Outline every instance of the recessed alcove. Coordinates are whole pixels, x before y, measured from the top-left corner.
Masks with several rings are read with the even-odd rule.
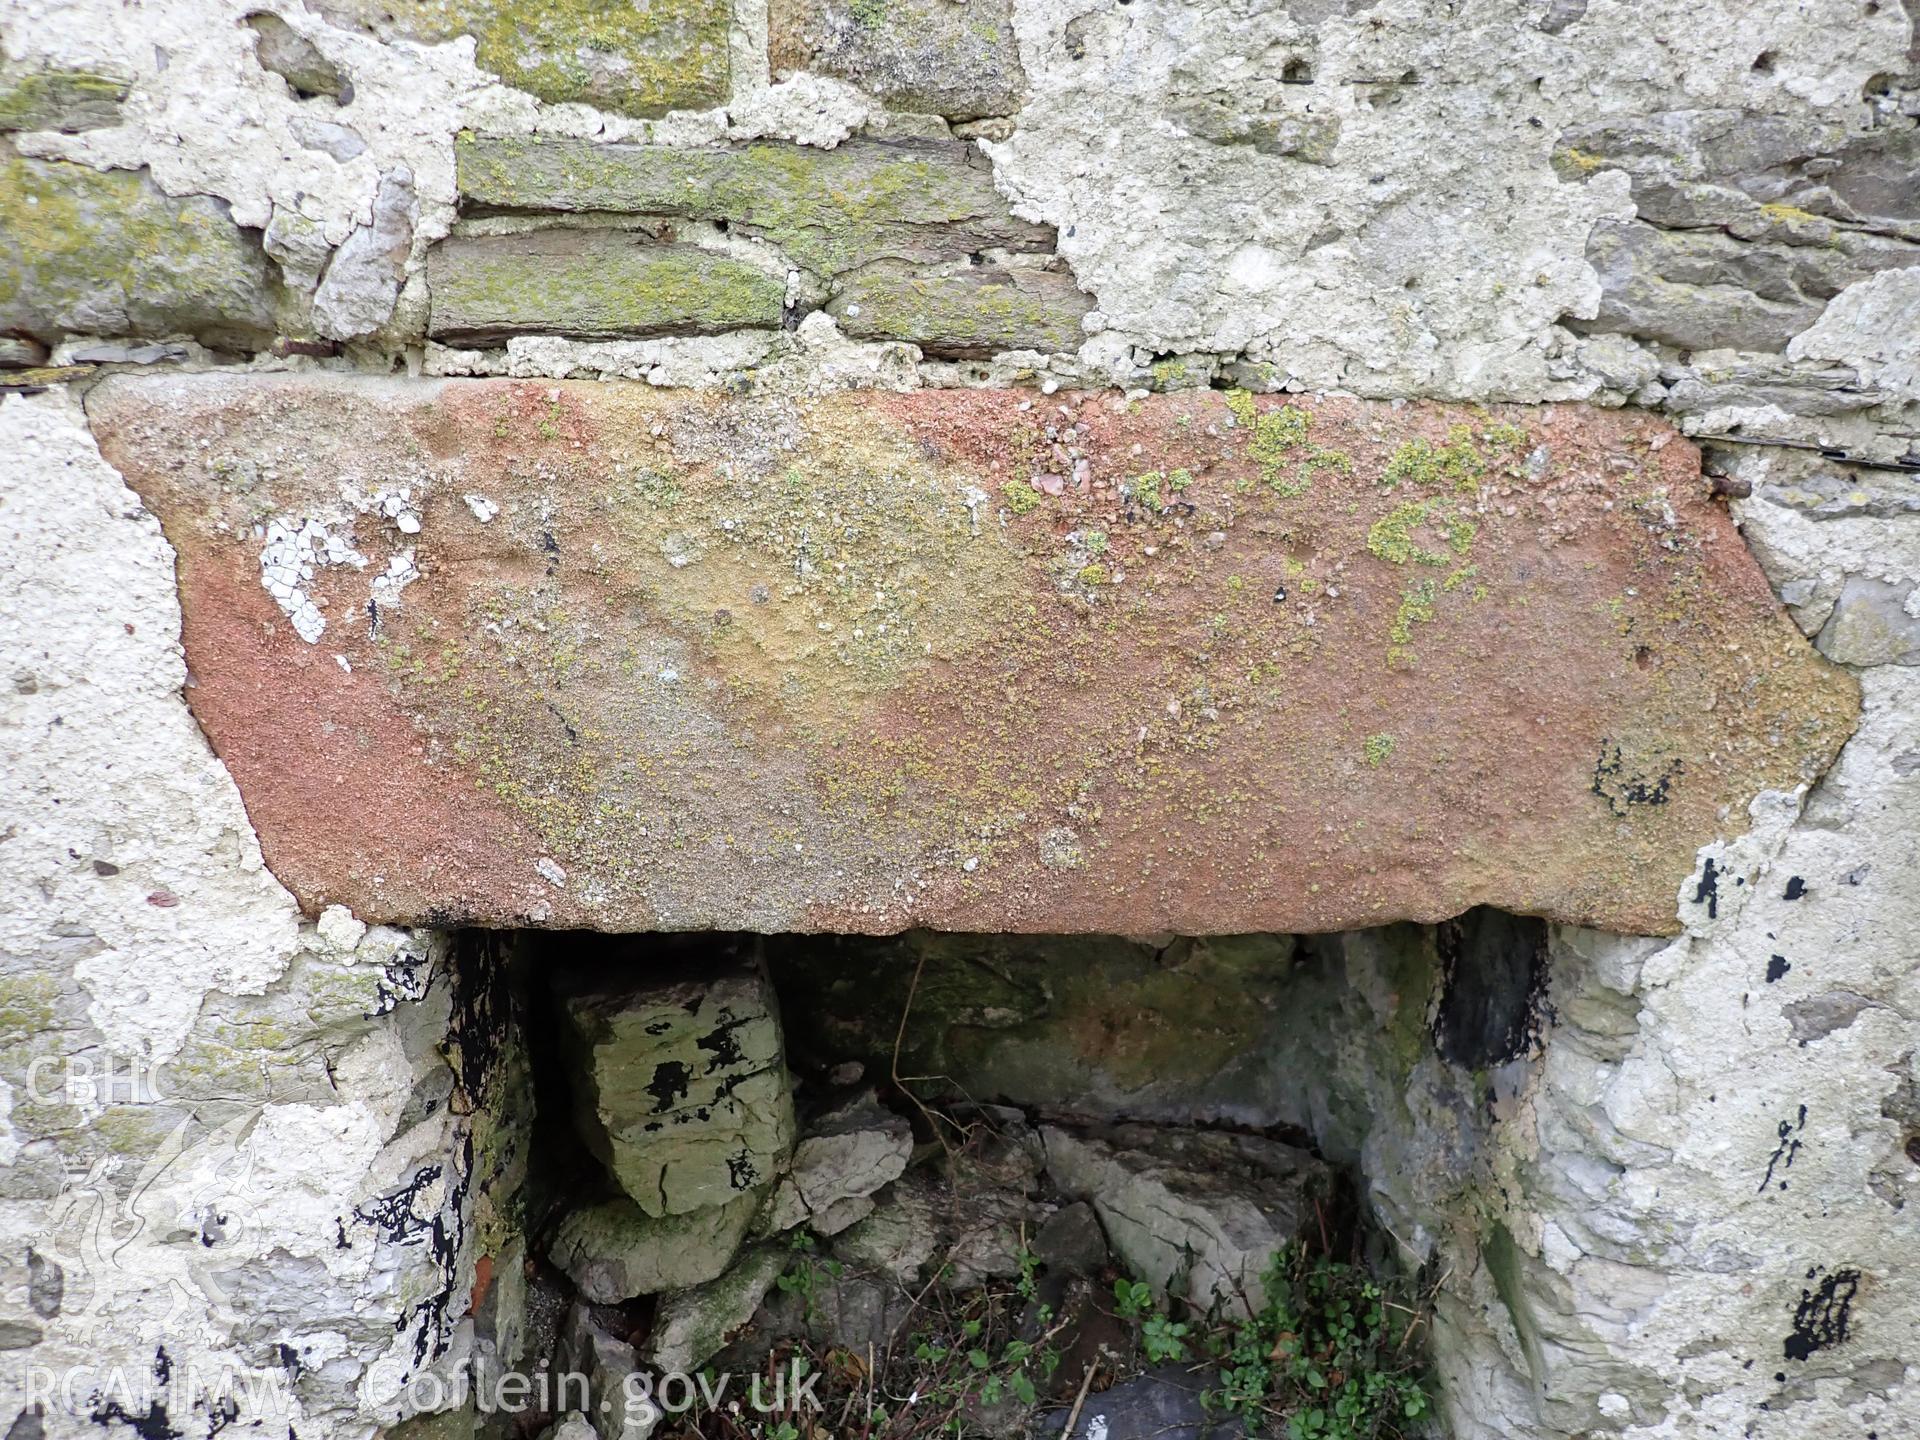
[[[575,1407],[609,1440],[645,1429],[625,1397],[695,1371],[771,1379],[794,1361],[823,1370],[836,1402],[897,1412],[858,1434],[919,1435],[901,1397],[952,1410],[930,1432],[1005,1436],[1057,1429],[1083,1381],[1118,1414],[1188,1408],[1207,1423],[1235,1426],[1228,1357],[1208,1355],[1321,1265],[1404,1303],[1390,1355],[1399,1386],[1426,1386],[1428,1259],[1495,1112],[1501,1070],[1533,1045],[1546,972],[1543,923],[1483,908],[1446,923],[1300,936],[1140,937],[910,933],[888,936],[463,931],[456,961],[489,1067],[476,1168],[492,1177],[495,1226],[487,1273],[515,1268],[512,1300],[475,1308],[482,1352],[496,1368],[589,1377],[589,1403],[555,1399],[542,1424]],[[701,1405],[660,1418],[661,1434],[758,1435],[746,1420]],[[1271,1395],[1247,1414],[1283,1435],[1291,1402],[1276,1364]],[[1429,1433],[1404,1415],[1378,1435]],[[947,1365],[955,1345],[987,1362]]]

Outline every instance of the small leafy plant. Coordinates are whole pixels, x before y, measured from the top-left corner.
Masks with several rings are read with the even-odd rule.
[[[1410,1342],[1419,1309],[1394,1298],[1363,1268],[1293,1245],[1276,1254],[1263,1275],[1264,1304],[1255,1314],[1209,1332],[1206,1346],[1218,1364],[1218,1383],[1202,1396],[1212,1409],[1242,1417],[1250,1433],[1266,1419],[1285,1419],[1289,1440],[1391,1440],[1428,1415],[1432,1404],[1421,1382],[1422,1356]]]
[[[1152,1310],[1154,1302],[1151,1288],[1144,1282],[1122,1278],[1115,1281],[1114,1288],[1116,1314],[1123,1319],[1139,1318]]]
[[[1152,1363],[1180,1362],[1188,1358],[1187,1338],[1191,1327],[1183,1322],[1174,1322],[1164,1316],[1156,1315],[1147,1318],[1142,1325],[1142,1341],[1148,1360]]]
[[[796,1258],[776,1280],[776,1286],[781,1292],[798,1296],[803,1306],[803,1313],[810,1319],[814,1312],[816,1297],[822,1273],[831,1278],[837,1278],[845,1268],[833,1259],[817,1260],[818,1240],[805,1228],[794,1232],[787,1245]]]

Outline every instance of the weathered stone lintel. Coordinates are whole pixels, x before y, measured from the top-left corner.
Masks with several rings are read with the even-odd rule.
[[[1188,391],[1145,397],[956,390],[792,396],[661,390],[637,384],[400,381],[215,375],[108,379],[87,400],[103,451],[160,517],[178,556],[192,707],[244,796],[270,866],[304,903],[410,923],[889,933],[911,926],[1002,932],[1307,932],[1449,917],[1478,904],[1621,932],[1669,933],[1699,848],[1741,828],[1753,796],[1816,779],[1854,725],[1858,688],[1788,621],[1725,512],[1710,501],[1693,448],[1650,417],[1571,406],[1501,411]]]

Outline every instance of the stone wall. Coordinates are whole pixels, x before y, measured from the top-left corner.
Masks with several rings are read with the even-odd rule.
[[[154,370],[641,381],[774,397],[991,386],[1318,391],[1374,398],[1629,406],[1667,418],[1703,445],[1707,470],[1793,622],[1861,683],[1860,725],[1823,779],[1729,800],[1651,940],[1560,928],[1549,947],[1550,1022],[1528,1057],[1488,1068],[1486,1112],[1462,1115],[1417,1067],[1401,1098],[1426,1137],[1474,1133],[1474,1183],[1421,1195],[1396,1144],[1362,1156],[1382,1214],[1426,1217],[1398,1238],[1448,1274],[1437,1352],[1456,1436],[1896,1436],[1920,1426],[1916,918],[1909,859],[1920,844],[1916,439],[1920,330],[1913,17],[1891,0],[1292,3],[877,0],[528,7],[21,0],[0,17],[0,523],[0,733],[9,793],[0,833],[0,1391],[11,1440],[134,1428],[154,1440],[259,1418],[250,1385],[289,1385],[298,1437],[364,1437],[400,1418],[398,1381],[489,1348],[513,1355],[515,1138],[487,1102],[507,1053],[487,994],[454,993],[438,934],[367,927],[342,908],[303,913],[264,863],[239,790],[192,721],[169,542],[98,446],[84,405],[102,374]],[[207,1393],[156,1415],[153,1381],[191,1370]],[[1390,1010],[1379,968],[1356,956],[1362,1001]],[[340,789],[330,804],[377,822],[381,797]],[[1065,450],[1034,477],[1074,483]],[[66,1396],[26,1387],[79,1369]],[[1699,703],[1744,714],[1737,688]]]

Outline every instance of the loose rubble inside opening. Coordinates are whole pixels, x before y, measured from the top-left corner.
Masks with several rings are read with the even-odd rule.
[[[457,947],[468,1025],[456,1031],[465,1066],[488,1070],[476,1171],[492,1179],[501,1224],[478,1274],[473,1419],[479,1434],[532,1435],[557,1422],[569,1440],[636,1440],[647,1434],[725,1437],[1043,1435],[1097,1412],[1109,1437],[1257,1433],[1369,1437],[1433,1435],[1431,1240],[1470,1181],[1477,1137],[1496,1121],[1503,1076],[1526,1063],[1544,979],[1545,926],[1488,910],[1450,922],[1328,935],[1149,938],[908,934],[894,938],[466,932]],[[488,1391],[488,1374],[545,1374],[517,1414]]]

